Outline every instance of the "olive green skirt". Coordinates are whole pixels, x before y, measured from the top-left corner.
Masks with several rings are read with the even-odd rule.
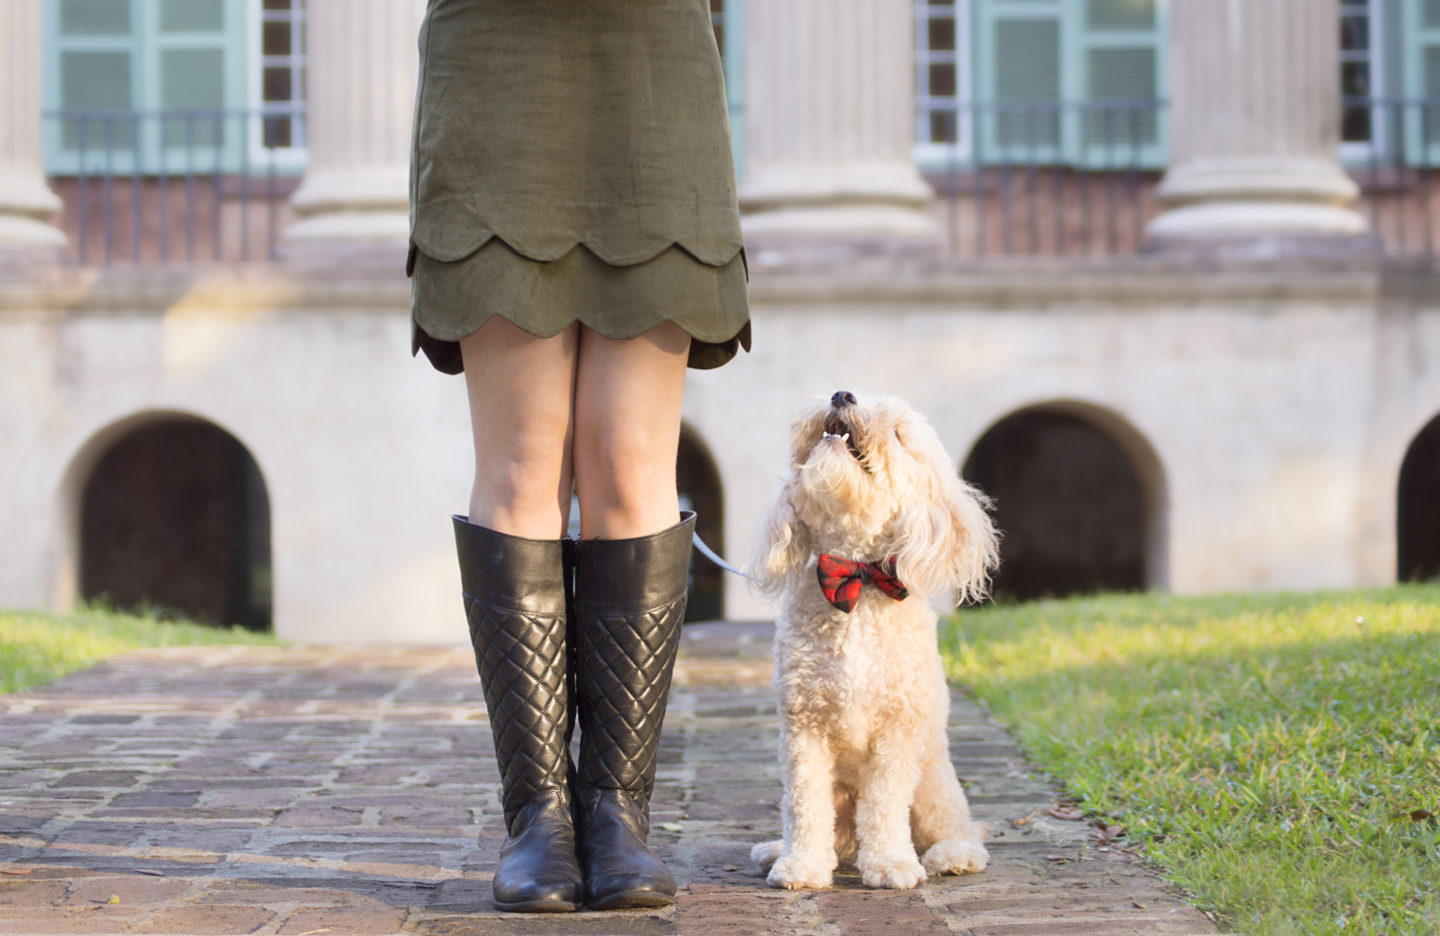
[[[691,334],[690,367],[716,367],[750,345],[747,275],[736,202],[723,74],[705,0],[430,0],[420,35],[420,61],[411,162],[411,241],[406,273],[412,277],[412,351],[424,350],[434,367],[451,374],[463,369],[457,342],[498,314],[536,336],[551,337],[576,321],[611,339],[631,339],[668,320]]]

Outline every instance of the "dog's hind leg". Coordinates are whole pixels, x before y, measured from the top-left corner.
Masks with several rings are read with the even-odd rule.
[[[834,789],[834,797],[836,813],[835,832],[835,847],[838,865],[842,867],[853,867],[858,853],[858,840],[856,830],[856,795],[854,790],[842,783],[836,782]]]
[[[949,757],[943,730],[927,745],[926,758],[922,765],[921,778],[911,812],[913,839],[925,870],[931,874],[979,872],[987,866],[988,854],[984,847],[984,829],[972,820],[968,804]]]

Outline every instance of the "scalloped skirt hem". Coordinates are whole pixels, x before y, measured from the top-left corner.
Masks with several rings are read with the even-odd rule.
[[[692,336],[688,367],[709,370],[727,363],[743,347],[748,353],[751,344],[746,265],[743,251],[720,267],[704,264],[677,245],[645,262],[629,266],[611,266],[581,244],[556,261],[534,261],[514,251],[503,241],[495,238],[466,258],[453,262],[439,261],[415,250],[412,280],[412,355],[422,351],[437,370],[452,375],[464,371],[458,342],[497,314],[537,337],[551,337],[577,321],[611,340],[633,339],[665,321],[673,321]]]

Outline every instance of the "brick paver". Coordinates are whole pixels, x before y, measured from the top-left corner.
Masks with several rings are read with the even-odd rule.
[[[940,878],[909,892],[873,891],[843,873],[830,891],[787,892],[768,889],[747,860],[751,843],[778,835],[775,708],[769,691],[769,630],[762,626],[713,624],[688,627],[660,753],[652,838],[683,888],[678,906],[659,912],[586,913],[546,917],[502,915],[490,909],[489,883],[502,833],[498,786],[481,692],[468,651],[426,648],[188,648],[134,652],[31,693],[0,697],[0,933],[383,934],[793,934],[948,933],[999,936],[1094,934],[1165,936],[1215,932],[1209,921],[1117,848],[1105,845],[1085,822],[1054,819],[1055,793],[1019,755],[1003,730],[957,692],[953,714],[952,753],[978,816],[992,826],[990,869],[979,875]]]

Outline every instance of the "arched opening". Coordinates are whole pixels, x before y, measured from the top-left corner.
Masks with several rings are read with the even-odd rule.
[[[996,422],[976,443],[962,469],[963,476],[995,499],[995,523],[1002,532],[1001,563],[992,588],[995,597],[1024,600],[1165,585],[1164,487],[1159,464],[1148,444],[1117,415],[1087,405],[1059,403],[1025,409]]]
[[[1400,581],[1421,581],[1440,577],[1440,416],[1436,416],[1413,440],[1402,463],[1397,490],[1397,576]]]
[[[257,464],[240,442],[219,427],[198,418],[168,414],[144,421],[115,438],[99,453],[81,488],[79,503],[79,592],[84,599],[105,601],[125,610],[141,607],[217,625],[237,624],[257,631],[270,628],[272,621],[270,515],[267,491]]]
[[[683,426],[681,435],[677,465],[677,484],[682,509],[694,509],[697,514],[696,531],[707,546],[724,557],[723,494],[718,470],[708,449],[691,427]],[[724,615],[724,571],[696,551],[692,554],[690,591],[686,612],[686,621],[722,619]]]

